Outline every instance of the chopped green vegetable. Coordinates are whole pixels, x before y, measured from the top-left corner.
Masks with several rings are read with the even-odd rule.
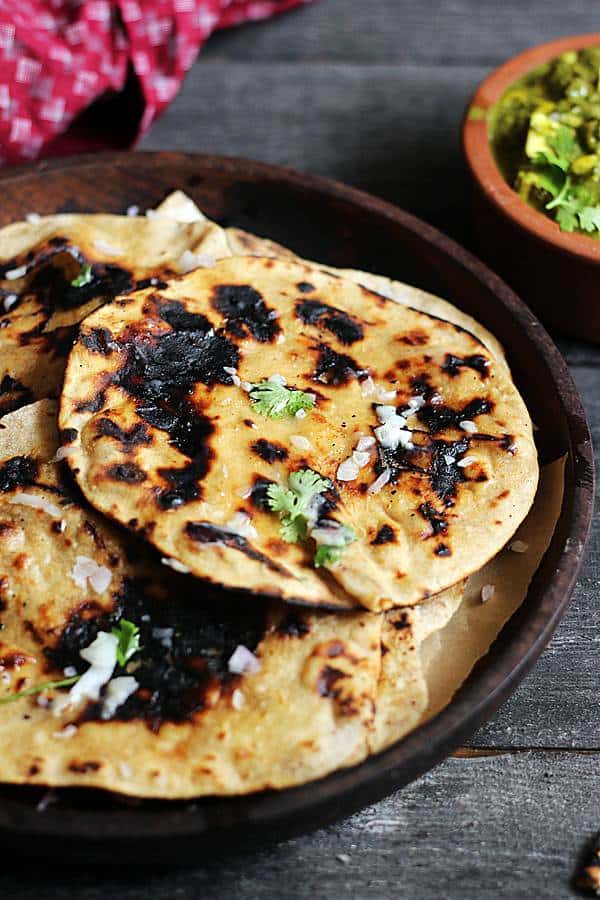
[[[90,283],[93,277],[91,265],[86,263],[82,265],[79,275],[71,281],[71,286],[76,287],[82,287]]]
[[[533,70],[509,88],[493,109],[490,118],[490,140],[497,163],[507,181],[527,203],[555,220],[562,231],[576,231],[600,238],[600,45],[579,51],[570,51]]]
[[[283,418],[287,416],[294,416],[299,410],[311,410],[315,404],[314,396],[302,391],[291,389],[276,381],[264,380],[252,388],[249,395],[254,403],[254,408],[261,414],[273,418]]]
[[[139,635],[139,627],[125,619],[121,619],[117,627],[113,628],[110,633],[118,639],[116,655],[118,664],[123,668],[129,659],[140,650]]]
[[[339,542],[334,545],[323,544],[318,547],[314,561],[316,567],[327,566],[331,565],[338,561],[346,548],[357,539],[356,534],[353,529],[348,526],[341,526],[336,537]]]
[[[32,695],[56,688],[70,686],[80,679],[81,675],[76,675],[64,679],[45,682],[22,690],[16,693],[0,698],[0,704],[7,704],[18,700],[24,697]]]
[[[310,469],[303,469],[290,474],[288,478],[288,489],[276,484],[270,485],[267,491],[267,500],[272,511],[279,513],[281,521],[281,534],[284,540],[290,543],[294,543],[306,538],[308,521],[313,501],[322,493],[331,487],[331,482]]]

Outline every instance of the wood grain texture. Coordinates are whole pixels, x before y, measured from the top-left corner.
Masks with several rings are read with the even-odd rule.
[[[339,825],[256,854],[200,863],[193,870],[141,873],[33,869],[5,863],[0,874],[0,896],[16,900],[114,899],[120,900],[188,898],[347,897],[472,898],[570,897],[569,882],[580,847],[600,827],[599,790],[600,752],[598,590],[600,583],[600,524],[598,520],[572,607],[534,671],[493,721],[470,742],[487,756],[453,758],[409,787]],[[595,0],[572,0],[568,4],[515,0],[422,0],[418,5],[397,0],[326,0],[271,22],[215,36],[190,74],[183,91],[143,143],[146,148],[176,148],[253,156],[340,178],[391,199],[469,243],[469,209],[465,177],[457,145],[459,119],[473,87],[493,65],[530,44],[562,34],[581,32],[598,27]],[[559,343],[573,370],[588,410],[596,444],[600,446],[599,349],[563,339]],[[553,753],[539,748],[563,748]]]
[[[450,759],[416,783],[343,822],[305,837],[258,852],[220,859],[200,860],[193,869],[160,871],[72,870],[46,868],[34,874],[4,860],[0,876],[0,895],[8,900],[72,900],[138,899],[144,896],[153,900],[234,900],[278,898],[353,898],[429,900],[444,898],[483,900],[569,897],[569,883],[582,839],[589,838],[597,828],[597,798],[600,780],[596,755],[528,752]]]

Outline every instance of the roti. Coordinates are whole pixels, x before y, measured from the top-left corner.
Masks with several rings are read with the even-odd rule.
[[[222,229],[200,216],[186,224],[171,217],[170,204],[153,218],[109,215],[62,214],[12,224],[0,230],[0,415],[41,398],[57,396],[61,386],[67,356],[80,321],[105,300],[167,274],[186,270],[206,258],[228,253]]]
[[[462,327],[396,303],[353,282],[295,262],[249,257],[230,259],[108,303],[86,318],[69,360],[61,402],[60,423],[68,461],[83,492],[95,508],[143,536],[161,552],[197,576],[220,585],[295,602],[337,608],[361,605],[374,611],[418,603],[469,576],[500,550],[531,508],[539,472],[529,416],[504,363]]]
[[[55,786],[94,786],[136,796],[173,799],[212,794],[237,794],[301,784],[357,762],[397,740],[417,725],[428,703],[419,647],[429,631],[443,626],[460,602],[463,587],[451,589],[416,610],[400,610],[381,615],[362,611],[340,614],[293,608],[261,598],[249,607],[235,594],[209,587],[162,564],[146,548],[91,510],[74,485],[63,461],[57,461],[56,404],[46,399],[6,416],[0,434],[0,577],[2,608],[0,700],[87,671],[81,651],[125,620],[139,628],[139,647],[125,667],[117,666],[95,699],[69,703],[74,686],[52,687],[0,705],[0,781]],[[104,718],[114,679],[136,679],[136,689]],[[240,646],[253,664],[241,673],[230,672],[232,656]]]

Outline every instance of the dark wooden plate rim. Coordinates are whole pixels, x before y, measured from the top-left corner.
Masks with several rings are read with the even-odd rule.
[[[428,243],[439,254],[450,258],[486,287],[507,310],[554,373],[555,386],[565,410],[570,444],[571,489],[565,496],[560,520],[566,522],[566,540],[553,542],[534,577],[525,603],[450,703],[441,713],[386,751],[360,764],[298,788],[234,798],[200,800],[193,803],[145,801],[138,806],[63,809],[51,806],[41,815],[33,806],[12,801],[0,804],[0,833],[10,846],[33,855],[54,854],[58,845],[49,839],[72,841],[77,853],[69,852],[69,862],[97,859],[118,862],[114,852],[123,846],[125,863],[192,859],[202,841],[230,848],[239,840],[277,839],[324,825],[382,797],[409,782],[442,760],[496,711],[530,669],[552,635],[566,609],[580,567],[593,513],[594,467],[590,433],[579,395],[563,358],[537,319],[511,289],[475,257],[430,225],[384,201],[324,177],[304,174],[284,168],[239,158],[164,152],[135,153],[136,166],[148,168],[194,163],[200,171],[220,171],[266,183],[285,183],[329,200],[339,200],[383,220],[394,222]],[[110,166],[117,174],[120,166],[131,164],[132,153],[113,153],[47,161],[10,169],[0,175],[0,183],[43,176],[44,172]]]

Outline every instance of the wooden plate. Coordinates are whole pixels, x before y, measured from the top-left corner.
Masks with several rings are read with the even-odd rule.
[[[194,861],[206,846],[229,850],[284,837],[325,825],[411,781],[444,758],[498,709],[537,659],[565,611],[580,566],[591,519],[593,500],[593,458],[589,431],[578,393],[562,357],[536,318],[509,288],[479,261],[435,229],[391,205],[333,181],[241,159],[174,153],[124,153],[45,162],[7,171],[1,178],[0,225],[34,212],[44,214],[60,211],[122,212],[133,203],[143,209],[154,206],[174,187],[186,191],[210,217],[276,239],[304,256],[340,266],[350,266],[392,276],[438,294],[481,320],[505,345],[513,372],[537,426],[542,463],[567,453],[565,500],[553,540],[532,582],[526,601],[446,710],[387,751],[359,765],[298,788],[240,798],[180,802],[128,801],[97,791],[64,789],[43,813],[35,810],[43,791],[37,788],[7,787],[0,792],[0,835],[4,847],[65,862],[87,861],[124,862]]]

